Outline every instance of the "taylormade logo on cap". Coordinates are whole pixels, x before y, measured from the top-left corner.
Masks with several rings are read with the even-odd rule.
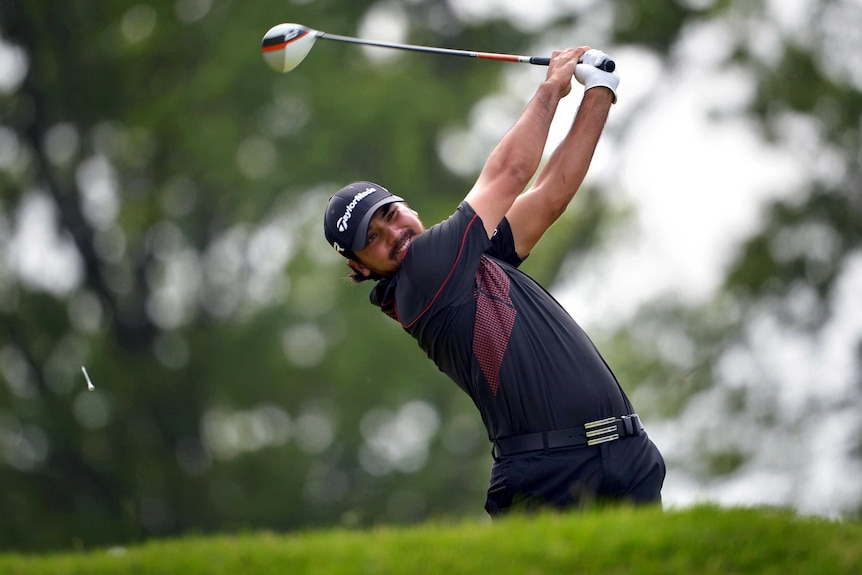
[[[330,198],[324,217],[324,232],[328,244],[345,257],[352,258],[354,253],[365,248],[369,224],[376,210],[389,203],[404,201],[403,199],[392,194],[382,186],[373,182],[359,181],[345,186]]]
[[[349,221],[353,211],[359,202],[366,197],[378,190],[375,188],[367,188],[364,192],[357,193],[353,198],[353,200],[346,206],[344,214],[337,220],[336,225],[338,231],[343,232],[347,230]]]

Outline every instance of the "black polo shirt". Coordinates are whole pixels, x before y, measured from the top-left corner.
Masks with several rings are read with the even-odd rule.
[[[371,294],[371,302],[398,321],[443,372],[469,394],[480,411],[490,439],[577,426],[603,418],[632,413],[631,405],[596,347],[569,314],[544,288],[517,268],[522,261],[515,252],[513,236],[507,220],[501,222],[493,239],[489,241],[482,222],[469,204],[463,201],[453,215],[414,239],[397,275],[378,282]]]

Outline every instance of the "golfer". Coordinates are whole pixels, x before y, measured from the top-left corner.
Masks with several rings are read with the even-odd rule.
[[[354,182],[331,197],[324,218],[325,239],[347,260],[353,281],[376,280],[369,299],[413,336],[435,364],[472,398],[481,415],[492,445],[493,463],[485,508],[493,518],[512,510],[579,508],[603,500],[659,505],[665,472],[664,460],[648,436],[625,393],[593,343],[561,305],[540,285],[518,269],[547,229],[563,213],[583,181],[616,94],[619,78],[596,67],[606,56],[601,52],[584,47],[554,52],[545,78],[513,127],[493,149],[472,189],[449,218],[427,229],[405,201],[374,182]],[[559,101],[571,92],[573,74],[585,87],[584,97],[567,134],[527,190],[542,160],[543,150]]]

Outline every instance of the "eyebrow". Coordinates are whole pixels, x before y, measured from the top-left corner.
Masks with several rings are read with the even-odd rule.
[[[372,217],[372,221],[376,219],[384,219],[394,206],[394,203],[390,203],[385,205],[378,209]],[[369,225],[369,230],[366,236],[366,242],[372,233]]]
[[[394,203],[389,203],[379,208],[373,216],[372,219],[384,219],[391,211],[394,207]]]

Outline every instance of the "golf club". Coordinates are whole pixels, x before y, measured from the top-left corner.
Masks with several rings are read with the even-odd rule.
[[[387,48],[446,55],[548,66],[551,58],[486,52],[478,52],[369,40],[331,34],[311,29],[299,24],[291,23],[284,23],[272,27],[263,38],[261,48],[264,59],[271,68],[280,73],[289,72],[298,66],[307,55],[317,38],[342,42]],[[615,62],[608,58],[597,67],[607,72],[614,72]]]

